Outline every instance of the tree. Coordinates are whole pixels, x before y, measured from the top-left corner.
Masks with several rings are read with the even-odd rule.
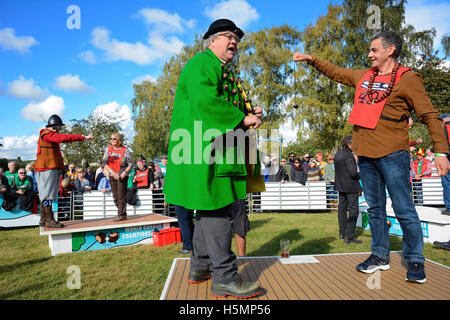
[[[292,67],[292,49],[299,46],[300,33],[295,29],[287,25],[278,27],[268,28],[257,32],[249,33],[239,45],[238,66],[246,88],[255,106],[259,106],[263,109],[264,117],[264,122],[261,128],[278,128],[284,122],[288,112],[286,108],[286,100],[293,94],[292,79],[293,70]]]
[[[144,155],[152,159],[158,155],[167,154],[169,140],[170,126],[177,83],[183,67],[195,54],[202,51],[203,44],[201,38],[197,36],[193,46],[185,46],[180,54],[174,56],[165,64],[161,75],[157,78],[156,82],[144,81],[143,83],[133,85],[135,95],[131,102],[136,134],[132,146],[135,153]]]
[[[298,135],[298,140],[305,141],[311,139],[317,148],[328,150],[337,146],[342,136],[348,134],[352,129],[346,121],[350,110],[350,105],[353,95],[352,90],[331,80],[306,64],[298,64],[297,78],[302,81],[296,83],[301,96],[297,98],[299,108],[294,120],[300,127]],[[315,25],[309,25],[302,33],[302,39],[304,46],[304,51],[319,58],[327,60],[337,65],[346,65],[346,58],[343,53],[346,44],[343,40],[346,30],[343,23],[344,15],[343,8],[339,6],[329,5],[327,14],[318,18]]]
[[[83,143],[77,142],[61,144],[61,150],[66,164],[73,163],[77,166],[85,166],[88,164],[101,164],[101,160],[106,149],[110,145],[110,141],[109,141],[111,133],[122,131],[118,123],[120,119],[112,117],[106,118],[102,115],[94,112],[89,115],[89,118],[79,120],[73,119],[69,122],[68,126],[62,130],[62,133],[66,133],[87,135],[92,134],[94,139]],[[128,144],[125,140],[124,145]]]

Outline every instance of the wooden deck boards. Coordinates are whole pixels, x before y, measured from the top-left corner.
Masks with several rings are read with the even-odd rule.
[[[402,265],[401,254],[394,251],[391,255],[391,269],[387,271],[382,271],[369,275],[358,272],[354,267],[368,257],[369,253],[318,255],[314,256],[320,263],[283,264],[277,257],[248,257],[238,258],[239,273],[244,280],[257,281],[264,289],[263,294],[251,300],[450,300],[450,268],[441,265],[427,259],[425,263],[427,281],[424,285],[405,282],[406,270]],[[190,263],[190,258],[175,259],[165,287],[160,299],[169,300],[235,300],[231,297],[220,298],[210,295],[211,280],[206,281],[199,284],[191,284],[187,282]],[[379,289],[375,286],[378,278]]]

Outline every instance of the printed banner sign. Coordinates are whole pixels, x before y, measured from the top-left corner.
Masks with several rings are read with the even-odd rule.
[[[102,230],[74,233],[72,235],[72,252],[76,252],[96,250],[105,249],[136,244],[148,240],[152,237],[152,233],[155,228],[160,230],[171,227],[169,223],[165,223],[163,224],[143,225],[143,226],[115,228]]]

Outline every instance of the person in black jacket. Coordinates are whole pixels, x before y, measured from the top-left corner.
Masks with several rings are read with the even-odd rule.
[[[306,172],[303,168],[301,164],[301,159],[299,158],[295,158],[293,164],[293,165],[290,170],[290,174],[292,181],[294,181],[304,185],[306,184]]]
[[[337,152],[334,157],[335,169],[335,188],[339,193],[338,216],[340,238],[343,238],[345,243],[362,243],[362,240],[357,240],[354,233],[358,215],[359,213],[358,198],[362,190],[361,186],[359,182],[360,177],[357,168],[356,162],[352,152],[351,146],[352,138],[350,135],[343,138],[341,143],[342,149]],[[347,218],[347,209],[349,213]]]
[[[279,164],[279,161],[277,157],[273,157],[271,160],[271,165],[269,171],[269,178],[268,182],[279,182],[284,183],[289,180],[289,177],[284,167]]]

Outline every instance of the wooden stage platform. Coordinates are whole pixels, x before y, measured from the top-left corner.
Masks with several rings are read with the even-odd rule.
[[[356,271],[355,267],[369,256],[369,253],[358,253],[303,256],[294,256],[288,259],[280,259],[280,257],[242,257],[238,258],[239,273],[244,280],[257,281],[264,289],[263,294],[250,300],[450,300],[450,268],[428,260],[424,263],[428,282],[421,284],[405,282],[406,270],[402,265],[400,252],[391,252],[391,269],[386,271],[379,271],[373,274],[366,274]],[[189,258],[175,259],[160,299],[164,300],[235,300],[235,298],[218,298],[209,294],[212,279],[198,284],[190,284],[187,280],[190,262]]]

